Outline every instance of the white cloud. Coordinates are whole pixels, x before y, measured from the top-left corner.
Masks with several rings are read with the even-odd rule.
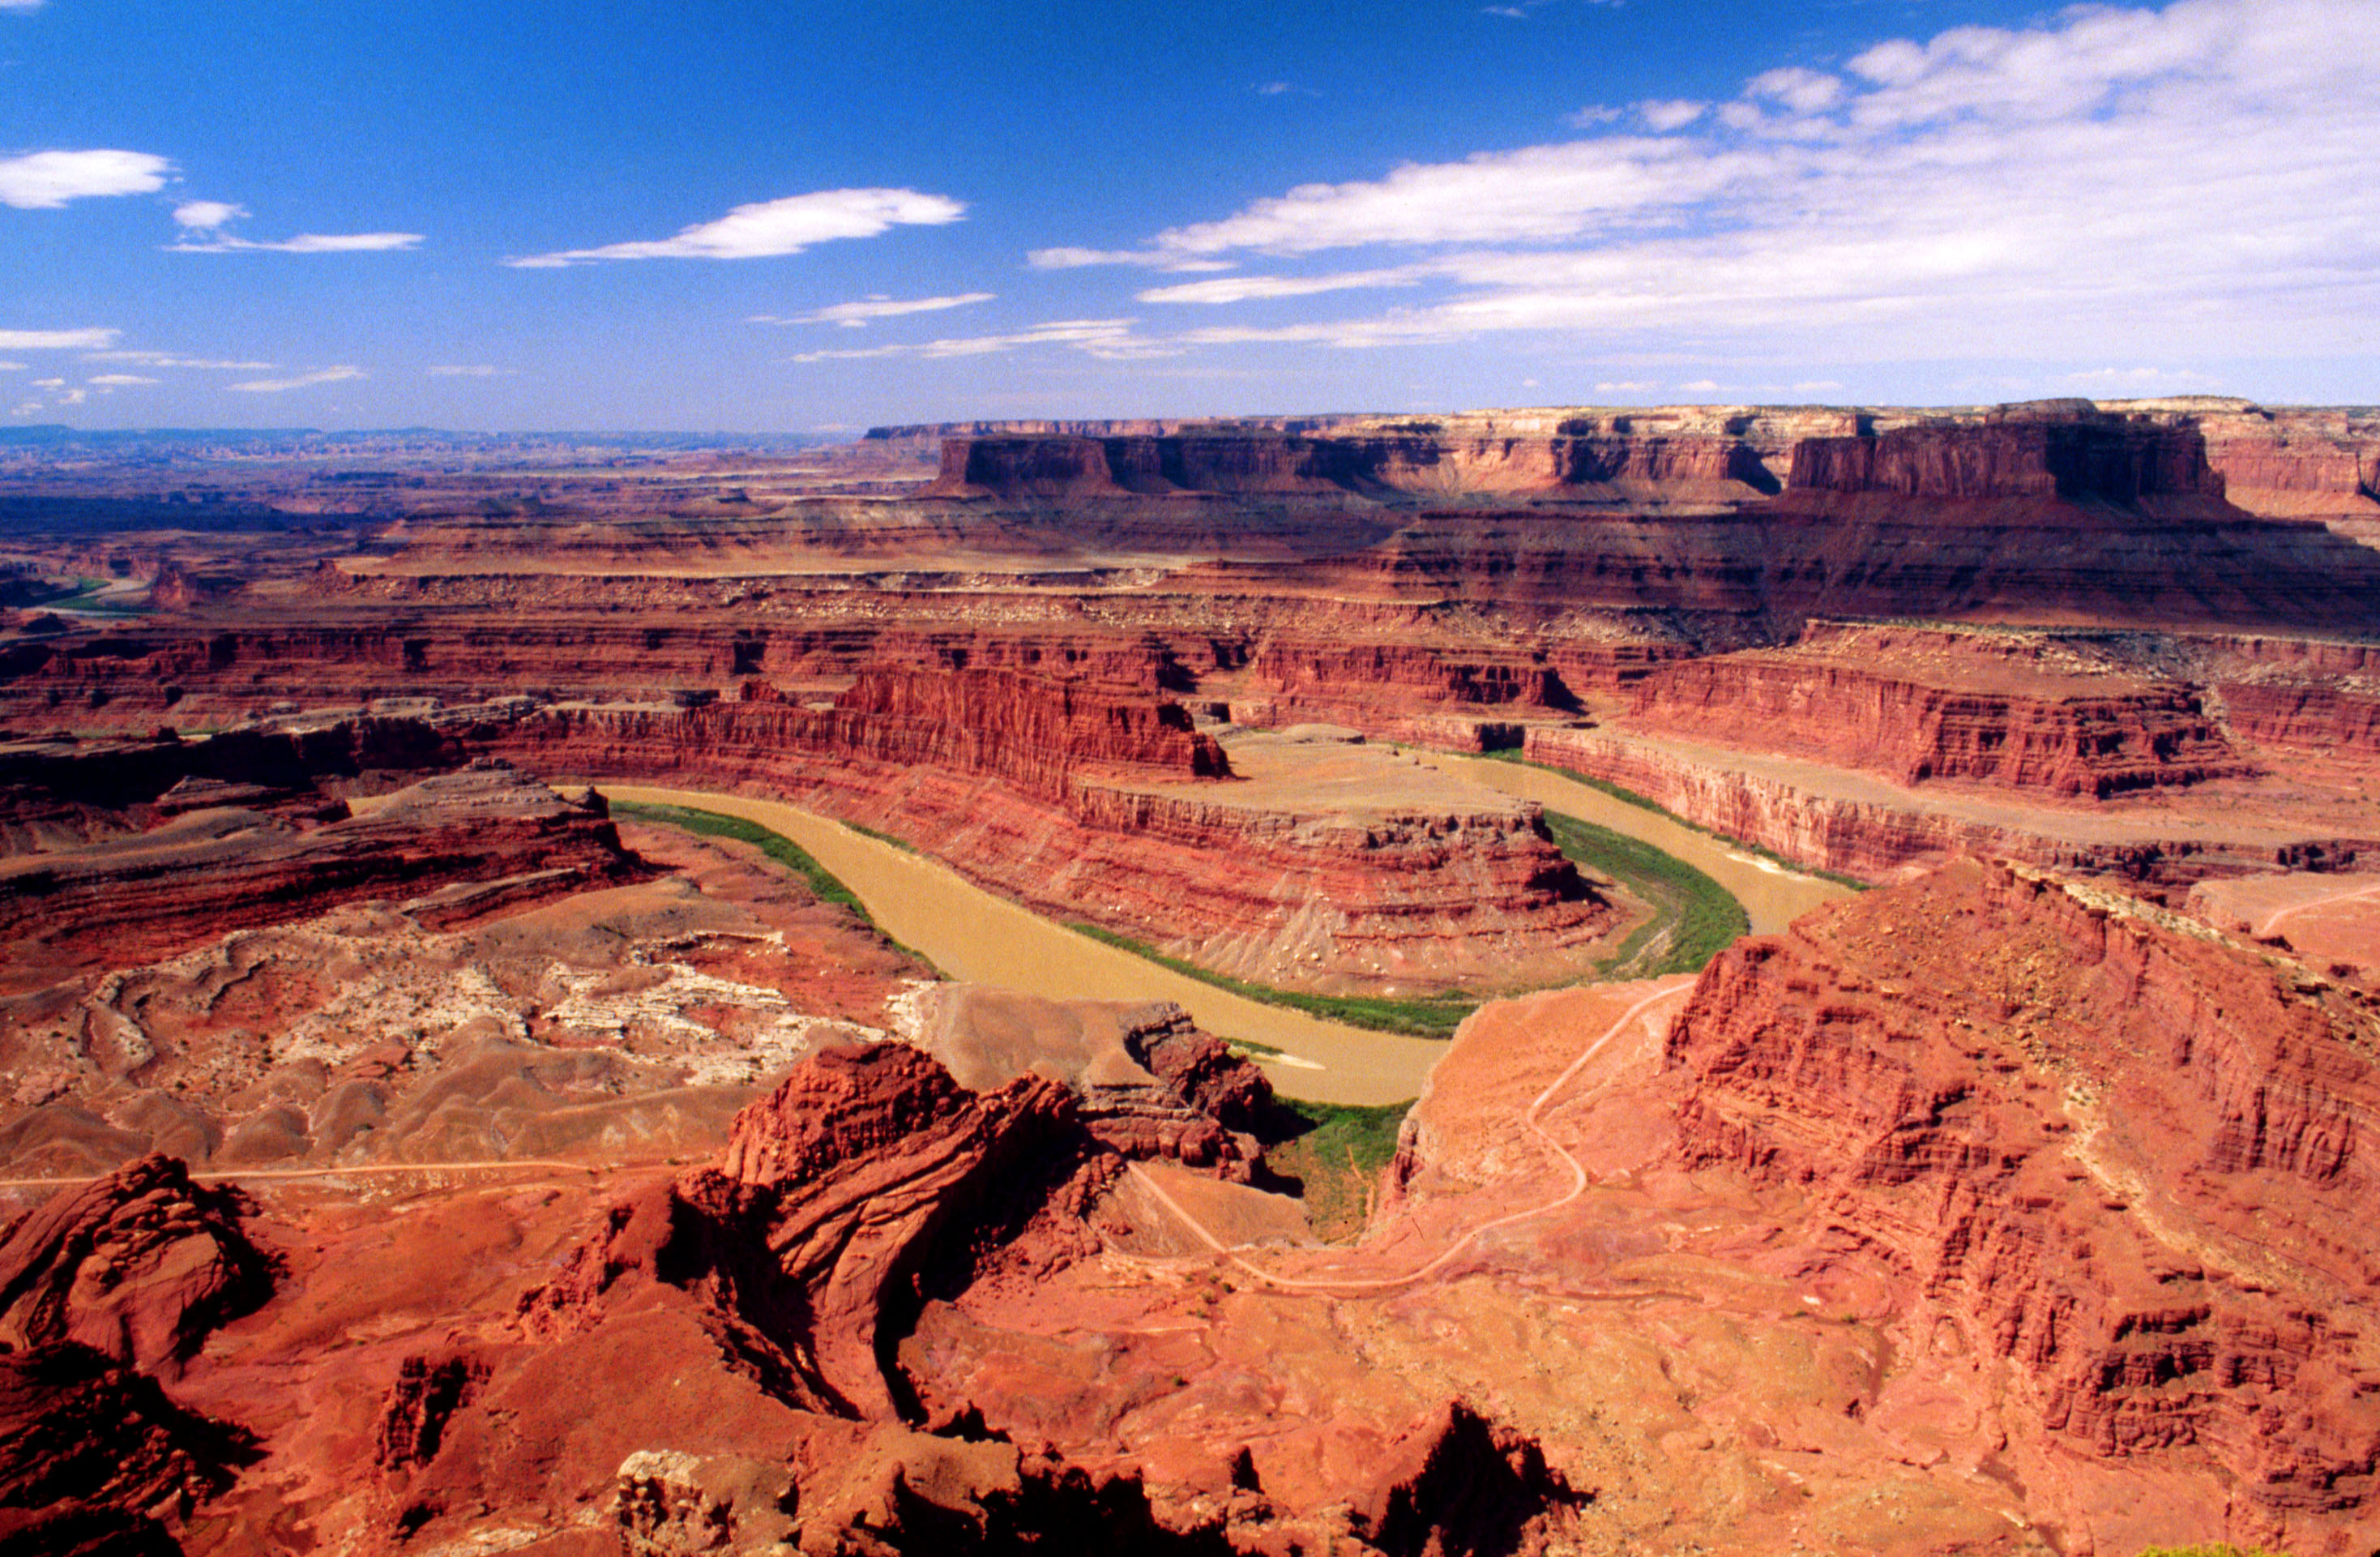
[[[279,364],[269,361],[200,359],[184,357],[164,351],[124,349],[89,352],[82,357],[85,361],[122,362],[158,368],[261,371],[274,370]]]
[[[366,376],[362,370],[352,366],[340,366],[305,372],[285,379],[244,382],[226,385],[229,390],[249,393],[281,393],[329,383],[360,379]]]
[[[1595,383],[1594,388],[1597,393],[1648,394],[1658,390],[1662,385],[1657,381],[1607,381]]]
[[[1701,118],[1709,111],[1710,104],[1699,101],[1676,99],[1644,101],[1633,105],[1637,116],[1648,128],[1658,133],[1669,133],[1681,129]]]
[[[0,371],[26,371],[29,365],[22,362],[0,360]]]
[[[155,385],[162,382],[156,378],[132,374],[113,373],[94,376],[87,381],[91,385],[108,388]]]
[[[487,365],[434,365],[426,369],[427,375],[438,377],[490,378],[514,375],[517,370]]]
[[[793,255],[823,241],[876,237],[899,225],[941,225],[960,221],[966,206],[947,197],[903,189],[851,189],[821,191],[735,207],[723,218],[686,227],[673,238],[619,243],[592,249],[559,251],[505,261],[515,268],[556,268],[591,261],[666,258],[728,260]]]
[[[174,163],[163,157],[119,149],[70,152],[45,152],[0,160],[0,203],[21,209],[56,209],[72,200],[148,193],[162,189],[175,172]]]
[[[1745,96],[1772,100],[1798,114],[1814,114],[1834,105],[1843,96],[1843,82],[1837,77],[1796,67],[1773,69],[1753,78],[1746,85]]]
[[[899,357],[936,359],[999,354],[1031,346],[1063,345],[1106,360],[1129,360],[1172,354],[1176,347],[1134,335],[1132,319],[1051,322],[1013,334],[940,339],[923,343],[889,345],[864,348],[827,349],[800,354],[791,360],[801,363]]]
[[[1159,303],[1226,304],[1247,300],[1309,296],[1334,291],[1412,286],[1426,271],[1420,266],[1304,277],[1233,276],[1152,289],[1135,294],[1139,301]]]
[[[1208,260],[1237,250],[1295,254],[1370,244],[1488,243],[1569,238],[1602,227],[1638,225],[1730,191],[1744,191],[1765,170],[1752,152],[1716,151],[1685,140],[1618,136],[1475,155],[1457,164],[1405,164],[1378,181],[1299,187],[1223,220],[1175,228],[1159,235],[1155,253]]]
[[[178,204],[173,213],[176,222],[188,228],[209,230],[220,228],[228,223],[250,214],[247,208],[237,204],[218,201],[195,201]]]
[[[66,382],[63,378],[54,377],[42,380],[32,381],[33,386],[38,388],[54,389],[62,388]]]
[[[45,0],[0,0],[0,11],[10,10],[29,11],[39,8]]]
[[[111,347],[121,332],[113,328],[43,331],[0,329],[0,349],[23,350],[55,349],[101,349]]]
[[[186,233],[181,241],[167,247],[171,251],[199,253],[243,252],[325,253],[396,251],[413,249],[423,241],[422,234],[382,232],[336,235],[303,234],[279,240],[255,240],[234,236],[224,230],[228,225],[251,214],[246,207],[224,201],[198,201],[177,204],[173,216]]]
[[[1029,250],[1028,262],[1035,269],[1054,270],[1106,265],[1135,265],[1177,272],[1219,272],[1235,268],[1233,262],[1199,258],[1155,250],[1108,250],[1062,247]]]
[[[341,235],[300,234],[285,240],[251,240],[217,233],[204,241],[186,241],[168,246],[171,252],[209,253],[254,251],[308,254],[323,253],[395,251],[413,249],[423,241],[423,234],[387,232]]]
[[[1712,362],[1732,353],[1827,350],[1834,360],[2035,356],[2151,360],[2180,340],[2199,359],[2370,354],[2380,307],[2380,181],[2369,176],[2369,148],[2380,142],[2380,94],[2370,91],[2367,62],[2380,52],[2380,8],[2364,0],[2178,0],[2158,9],[2076,6],[2025,29],[1965,28],[1867,48],[1836,76],[1791,67],[1753,77],[1738,100],[1660,135],[1611,129],[1553,144],[1398,167],[1377,178],[1299,187],[1214,220],[1171,227],[1136,250],[1049,250],[1037,264],[1221,262],[1378,249],[1374,268],[1417,269],[1433,284],[1418,303],[1351,319],[1194,331],[1176,342],[1303,341],[1356,348],[1469,339],[1498,331],[1585,336],[1612,350],[1658,339]]]
[[[747,322],[775,324],[802,324],[829,323],[849,328],[863,327],[872,321],[965,307],[993,299],[996,295],[983,292],[899,300],[875,294],[861,300],[832,305],[798,316],[756,315]]]

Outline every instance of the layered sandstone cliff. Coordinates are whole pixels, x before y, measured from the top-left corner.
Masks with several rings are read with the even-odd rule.
[[[2245,818],[2227,827],[2182,826],[2159,812],[2105,816],[1939,797],[1839,769],[1670,740],[1639,738],[1619,732],[1537,727],[1528,731],[1524,749],[1529,760],[1618,785],[1698,825],[1809,866],[1877,882],[1965,856],[2012,859],[2082,874],[2107,874],[2153,887],[2185,887],[2205,877],[2292,867],[2342,869],[2380,851],[2380,835],[2364,811],[2339,808],[2338,826],[2260,824]]]
[[[755,789],[917,843],[973,878],[1046,912],[1093,921],[1225,972],[1300,988],[1500,987],[1518,976],[1548,977],[1605,931],[1616,917],[1555,847],[1534,808],[1477,793],[1446,806],[1402,803],[1381,794],[1342,807],[1273,785],[1260,799],[1229,782],[1222,751],[1175,706],[1027,678],[966,673],[866,679],[825,711],[765,700],[677,710],[579,708],[481,724],[461,734],[468,743],[548,772]]]
[[[2233,748],[2190,686],[2062,665],[2049,645],[2030,637],[1829,625],[1815,627],[1794,647],[1682,661],[1653,670],[1631,687],[1632,724],[1874,772],[1904,785],[1945,780],[2048,795],[2100,797],[2137,789],[2186,785],[2253,771],[2248,757]]]
[[[70,849],[0,859],[0,937],[12,944],[6,985],[56,979],[70,968],[140,962],[239,928],[304,918],[363,897],[423,898],[443,889],[456,889],[444,903],[423,902],[420,912],[432,925],[638,878],[641,867],[622,847],[600,796],[567,799],[514,769],[495,765],[430,777],[355,815],[344,805],[301,816],[201,802],[150,830]]]
[[[2380,1466],[2380,1420],[2369,1408],[2380,1367],[2363,1316],[2380,1271],[2361,1231],[2380,1172],[2366,1148],[2380,1103],[2364,1013],[2322,982],[2166,916],[2010,869],[1967,863],[1804,919],[1784,937],[1742,942],[1709,968],[1668,1039],[1667,1064],[1686,1078],[1681,1146],[1689,1162],[1803,1189],[1815,1244],[1879,1254],[1915,1284],[1912,1340],[1936,1328],[1994,1365],[2020,1415],[2097,1456],[2206,1468],[2230,1479],[2269,1531],[2363,1506]]]

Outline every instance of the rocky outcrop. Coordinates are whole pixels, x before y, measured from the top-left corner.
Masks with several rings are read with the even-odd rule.
[[[2221,497],[2224,485],[2207,465],[2204,437],[2196,430],[2080,409],[2062,415],[2028,414],[2029,407],[2012,407],[1978,424],[1943,421],[1922,423],[1872,435],[1807,440],[1797,445],[1788,486],[1791,491],[1875,492],[1948,502],[2017,497],[2093,500],[2131,506],[2150,496]]]
[[[2237,735],[2259,744],[2333,755],[2380,756],[2380,678],[2366,677],[2344,682],[2273,677],[2252,681],[2225,682],[2216,688],[2228,724]]]
[[[600,797],[565,798],[507,765],[492,764],[425,779],[357,815],[342,805],[309,815],[231,807],[191,809],[152,829],[67,850],[0,859],[0,938],[44,947],[41,967],[19,968],[53,979],[74,966],[140,961],[237,929],[302,918],[362,897],[419,897],[426,924],[443,924],[585,888],[633,881],[642,869],[623,848]]]
[[[78,1344],[140,1372],[172,1376],[215,1327],[263,1302],[272,1293],[271,1267],[240,1227],[247,1207],[237,1193],[196,1185],[176,1159],[152,1154],[88,1186],[62,1192],[7,1228],[0,1242],[0,1351]]]
[[[1989,816],[1828,770],[1811,770],[1805,778],[1775,762],[1750,770],[1720,748],[1705,748],[1693,754],[1613,732],[1538,727],[1529,730],[1524,749],[1528,760],[1618,785],[1696,824],[1808,866],[1874,881],[1889,880],[1963,856],[2006,858],[2082,874],[2108,874],[2152,886],[2186,886],[2205,877],[2328,861],[2334,870],[2380,850],[2380,836],[2262,830],[2236,837],[2191,835],[2146,818],[2116,829],[2073,826],[2071,818],[2048,813]]]
[[[244,1434],[177,1406],[152,1378],[108,1360],[104,1354],[76,1342],[0,1352],[0,1549],[67,1557],[167,1557],[183,1550],[170,1530],[204,1501],[230,1487],[241,1464],[254,1457]]]
[[[1252,1134],[1263,1124],[1273,1100],[1271,1085],[1255,1064],[1233,1054],[1227,1043],[1198,1029],[1186,1011],[1170,1003],[1056,1002],[982,985],[943,984],[923,992],[916,1003],[920,1041],[965,1088],[986,1092],[1034,1073],[1062,1080],[1077,1094],[1080,1121],[1095,1140],[1127,1159],[1167,1159],[1239,1184],[1255,1179],[1263,1155]]]
[[[2252,764],[2228,743],[2191,687],[2117,675],[2059,673],[2016,639],[1912,629],[1836,626],[1814,631],[1791,650],[1750,651],[1680,662],[1649,673],[1631,688],[1632,724],[1871,772],[1905,785],[1947,781],[2053,795],[2095,797],[2250,773]]]
[[[1173,714],[1132,724],[1129,702],[1081,699],[1062,718],[1032,716],[1021,678],[984,677],[999,699],[939,699],[923,675],[908,708],[945,710],[948,720],[995,719],[1024,707],[1014,725],[946,723],[919,714],[810,710],[768,701],[686,709],[566,709],[470,727],[461,738],[540,771],[752,789],[920,844],[972,878],[1043,910],[1096,922],[1238,976],[1307,985],[1318,979],[1363,988],[1384,983],[1509,980],[1514,964],[1557,957],[1593,940],[1613,918],[1524,806],[1491,801],[1458,809],[1387,805],[1348,811],[1294,802],[1240,803],[1232,786],[1199,776],[1220,766],[1220,748]],[[1173,767],[1087,758],[1162,755]]]
[[[1513,1552],[1524,1549],[1527,1528],[1548,1512],[1591,1503],[1594,1494],[1574,1490],[1547,1461],[1540,1446],[1524,1435],[1488,1421],[1463,1402],[1449,1402],[1391,1445],[1372,1482],[1354,1497],[1352,1524],[1374,1547],[1395,1557]]]
[[[532,1333],[552,1336],[589,1327],[643,1283],[695,1289],[749,1332],[759,1366],[802,1408],[834,1416],[892,1420],[914,1413],[914,1397],[891,1359],[929,1285],[965,1268],[970,1247],[990,1247],[1025,1227],[1054,1186],[1095,1167],[1084,1157],[1072,1097],[1061,1085],[1033,1077],[981,1097],[960,1089],[930,1056],[899,1044],[824,1049],[795,1070],[773,1094],[736,1116],[722,1169],[694,1175],[613,1210],[609,1231],[581,1250],[556,1281],[524,1298],[523,1319]]]
[[[264,1303],[273,1290],[273,1268],[241,1226],[250,1208],[238,1194],[197,1186],[176,1159],[152,1155],[92,1184],[63,1190],[0,1232],[0,1548],[44,1551],[176,1551],[167,1527],[230,1483],[238,1466],[254,1457],[245,1432],[190,1412],[169,1396],[160,1381],[176,1379],[212,1330]]]
[[[1668,1039],[1667,1064],[1687,1081],[1680,1139],[1688,1162],[1803,1188],[1815,1243],[1881,1255],[1923,1293],[1917,1330],[1939,1323],[1996,1366],[2041,1428],[2104,1458],[2215,1467],[2277,1525],[2362,1506],[2380,1467],[2380,1422],[2363,1403],[2380,1385],[2364,1332],[2364,1303],[2380,1273],[2362,1229],[2380,1171],[2367,1146],[2380,1116],[2380,1088],[2359,1013],[2316,980],[2157,912],[2008,868],[1966,863],[1803,919],[1787,936],[1742,942],[1707,970]]]
[[[1777,490],[1761,449],[1738,431],[1680,425],[1656,418],[1570,418],[1548,429],[1526,432],[1458,422],[1387,423],[1308,432],[1267,427],[1101,435],[1061,432],[961,431],[945,437],[940,475],[917,497],[1051,502],[1177,495],[1394,498],[1402,494],[1524,493],[1717,504]]]

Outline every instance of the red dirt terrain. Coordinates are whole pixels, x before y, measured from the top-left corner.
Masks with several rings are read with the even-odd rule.
[[[2360,1235],[2374,1090],[2370,1004],[2289,960],[2149,907],[2004,868],[1968,864],[1840,906],[1724,955],[1699,980],[1559,991],[1488,1007],[1463,1031],[1408,1123],[1380,1210],[1353,1247],[1285,1236],[1268,1191],[1111,1136],[1098,1088],[1196,1071],[1227,1087],[1174,1091],[1175,1112],[1260,1105],[1262,1087],[1162,1015],[960,1003],[938,1017],[942,1044],[989,1078],[1040,1048],[1059,1070],[969,1090],[929,1053],[899,1043],[820,1050],[733,1122],[716,1167],[353,1198],[299,1183],[215,1192],[161,1159],[53,1198],[0,1237],[12,1408],[67,1427],[108,1397],[109,1474],[77,1471],[64,1438],[0,1493],[9,1519],[160,1533],[192,1551],[243,1550],[295,1527],[352,1550],[431,1550],[462,1539],[553,1551],[719,1549],[1240,1551],[2110,1552],[2200,1537],[2346,1554],[2380,1533],[2370,1253]]]
[[[836,451],[361,438],[8,457],[0,475],[0,1538],[8,1551],[1439,1553],[2135,1553],[2200,1540],[2350,1557],[2380,1548],[2380,1344],[2367,1209],[2380,1189],[2380,418],[2209,399],[1956,409],[1721,407],[886,428]],[[1232,977],[1313,994],[1482,999],[1369,1173],[1358,1120],[1293,1111],[1249,1061],[1171,1004],[1053,1000],[950,982],[751,845],[612,813],[587,780],[761,795],[886,835],[1017,903]],[[1541,809],[1400,746],[1506,751],[1627,789],[1741,844],[1883,884],[1652,983],[1579,984],[1651,909],[1564,857]]]

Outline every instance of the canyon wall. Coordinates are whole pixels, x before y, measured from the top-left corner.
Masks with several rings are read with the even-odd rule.
[[[2251,773],[2252,760],[2232,746],[2191,686],[2059,665],[2055,647],[2009,636],[1831,625],[1811,629],[1795,647],[1681,661],[1649,672],[1630,687],[1631,725],[1872,772],[1901,785],[1945,781],[2060,796],[2095,797]]]
[[[2020,497],[2100,501],[2130,505],[2150,497],[2190,496],[2220,499],[2225,486],[2207,463],[2204,439],[2197,430],[2087,413],[2068,419],[2016,420],[2013,414],[1972,425],[1939,420],[1864,436],[1806,439],[1796,446],[1787,487],[1794,492],[1882,493],[1947,501]]]
[[[918,843],[973,880],[1060,918],[1085,918],[1219,971],[1292,987],[1361,990],[1508,982],[1522,968],[1541,971],[1595,940],[1616,918],[1547,837],[1536,808],[1486,797],[1464,809],[1388,806],[1359,809],[1235,801],[1221,751],[1172,704],[995,672],[865,676],[829,709],[763,700],[678,709],[562,708],[456,724],[466,748],[503,756],[545,773],[684,784],[767,795]]]
[[[1908,1343],[1943,1349],[1942,1329],[2004,1377],[2018,1415],[2087,1454],[2138,1464],[2213,1467],[2249,1506],[2248,1527],[2269,1539],[2368,1506],[2380,1454],[2364,1298],[2380,1276],[2364,1230],[2380,1171],[2368,1148],[2380,1117],[2380,1083],[2358,1036],[2366,1019],[2326,985],[2131,902],[1973,862],[1806,918],[1784,936],[1741,942],[1709,968],[1668,1037],[1666,1063],[1688,1082],[1680,1140],[1687,1162],[1801,1189],[1812,1244],[1880,1255],[1913,1284]]]
[[[1965,856],[2005,858],[2084,874],[2111,874],[2153,887],[2185,886],[2207,876],[2280,868],[2343,869],[2380,852],[2380,828],[2334,835],[2265,838],[2159,831],[2153,821],[2108,832],[2072,825],[2072,817],[2038,817],[2030,827],[2021,811],[2002,820],[1928,804],[1918,797],[1828,792],[1809,781],[1741,763],[1716,748],[1694,757],[1602,731],[1536,727],[1527,732],[1524,751],[1528,760],[1620,785],[1700,827],[1748,843],[1801,864],[1876,882]]]

